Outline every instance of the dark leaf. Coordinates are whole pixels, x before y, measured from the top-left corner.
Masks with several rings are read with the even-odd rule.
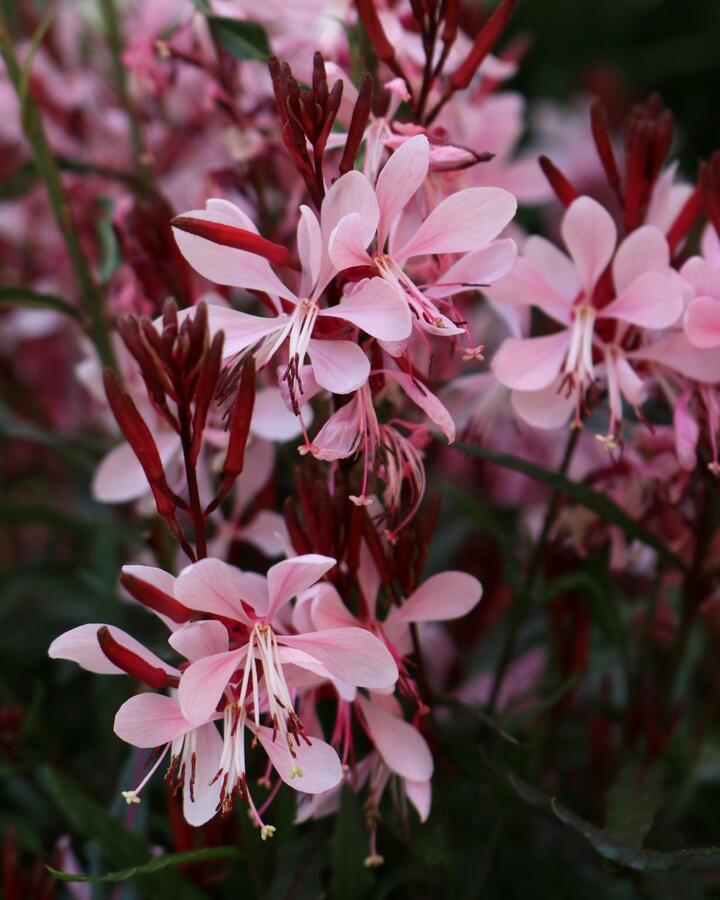
[[[0,287],[0,304],[13,306],[50,309],[60,312],[80,321],[80,314],[70,303],[57,295],[38,292],[23,286],[14,286]]]
[[[258,24],[252,21],[231,19],[213,15],[208,15],[207,19],[214,39],[229,53],[235,58],[241,60],[252,60],[266,62],[270,52],[268,38],[263,28]]]
[[[91,882],[95,883],[122,882],[137,876],[146,875],[170,868],[185,864],[225,858],[242,858],[242,854],[237,847],[219,847],[204,848],[192,851],[168,854],[156,857],[141,865],[132,866],[121,870],[97,876],[91,876],[64,872],[48,866],[48,870],[59,880],[65,882]]]
[[[359,900],[367,896],[373,885],[373,880],[369,870],[363,865],[366,854],[367,838],[363,824],[361,808],[357,797],[349,788],[343,788],[340,807],[337,817],[333,837],[332,857],[333,861],[330,894],[331,900]]]

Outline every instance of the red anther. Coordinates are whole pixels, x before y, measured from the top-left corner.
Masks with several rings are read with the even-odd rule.
[[[148,608],[170,619],[175,623],[182,624],[193,619],[193,611],[180,604],[175,598],[149,582],[128,572],[123,571],[120,576],[120,582],[132,597]]]
[[[543,173],[548,180],[559,201],[567,208],[579,195],[579,193],[569,180],[555,165],[547,156],[541,155],[538,161]]]
[[[372,108],[373,96],[373,78],[366,73],[362,77],[357,100],[354,106],[343,153],[339,166],[339,174],[341,175],[353,169],[356,158],[359,151]]]
[[[170,675],[163,669],[152,665],[114,639],[106,625],[97,631],[98,643],[105,656],[115,665],[131,676],[155,689],[161,689],[177,685],[179,679]]]
[[[622,204],[621,179],[610,139],[607,122],[603,106],[598,98],[594,98],[590,106],[591,120],[591,129],[597,151],[609,183],[618,198]]]
[[[502,0],[480,30],[467,57],[450,77],[450,85],[453,91],[462,90],[468,86],[481,63],[492,50],[503,32],[517,4],[517,0]]]
[[[274,264],[282,266],[287,265],[289,257],[288,249],[250,231],[234,226],[194,218],[187,216],[179,216],[172,219],[171,224],[174,228],[200,237],[215,243],[252,253],[262,257]]]
[[[703,199],[701,189],[698,184],[687,199],[674,220],[667,233],[667,241],[671,254],[674,252],[678,244],[686,237],[702,210],[703,206]]]

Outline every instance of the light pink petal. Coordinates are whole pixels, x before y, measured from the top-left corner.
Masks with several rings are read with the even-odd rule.
[[[617,319],[649,329],[662,329],[673,325],[682,314],[684,305],[681,291],[675,282],[666,275],[655,272],[646,272],[634,279],[616,299],[599,311],[598,316]]]
[[[701,239],[701,248],[703,257],[716,269],[720,269],[720,237],[712,223],[708,223],[703,232]]]
[[[511,273],[482,291],[486,296],[498,303],[522,307],[536,306],[559,323],[569,324],[571,317],[571,301],[564,298],[546,279],[539,271],[535,263],[523,257],[518,257]]]
[[[337,562],[334,558],[317,554],[305,554],[277,563],[268,570],[267,579],[269,603],[266,615],[268,622],[272,620],[279,610],[283,606],[291,599],[309,588],[321,579]]]
[[[433,422],[440,427],[446,436],[449,443],[453,442],[455,438],[455,424],[449,412],[442,402],[427,388],[418,381],[410,376],[397,370],[385,370],[385,374],[393,378],[402,388],[411,400],[420,407]]]
[[[277,635],[277,640],[281,644],[302,650],[322,663],[331,675],[351,685],[376,689],[380,689],[394,685],[398,675],[396,663],[384,644],[366,629],[348,627],[329,629],[302,635]]]
[[[674,370],[687,377],[706,383],[714,383],[720,380],[720,349],[703,349],[693,346],[682,332],[675,332],[652,344],[626,354],[631,358],[647,361]]]
[[[508,338],[504,341],[492,361],[492,370],[500,383],[512,389],[524,391],[537,391],[553,383],[557,377],[565,357],[570,342],[570,331],[566,329],[552,335],[525,339]]]
[[[645,225],[632,232],[620,243],[613,261],[613,278],[617,295],[623,293],[637,277],[647,272],[661,272],[670,266],[670,253],[666,238],[659,229],[651,225]]]
[[[240,527],[237,532],[237,539],[253,546],[267,557],[283,556],[287,548],[291,545],[284,517],[277,513],[267,510],[260,510],[247,524]]]
[[[181,572],[176,581],[175,588],[175,598],[187,608],[222,616],[247,623],[249,619],[241,604],[242,599],[254,606],[255,583],[249,581],[246,573],[218,559],[206,558],[189,566]]]
[[[98,642],[97,633],[100,628],[107,627],[113,639],[152,666],[159,668],[171,675],[179,674],[176,668],[167,664],[129,634],[115,626],[92,623],[79,626],[66,632],[55,639],[49,647],[48,654],[52,659],[62,659],[72,661],[88,671],[100,674],[124,674],[123,670],[116,666],[105,656]]]
[[[164,570],[156,567],[141,565],[135,565],[129,564],[122,566],[122,572],[144,581],[150,584],[171,596],[174,594],[175,576]]]
[[[536,428],[550,429],[565,426],[575,406],[576,402],[574,395],[567,396],[566,392],[560,388],[557,379],[548,386],[538,391],[513,391],[511,397],[512,406],[517,414],[526,422]]]
[[[357,214],[360,218],[360,227],[358,239],[363,248],[367,247],[375,234],[379,218],[379,209],[374,189],[364,175],[357,170],[353,170],[340,177],[328,190],[323,201],[320,218],[323,242],[323,260],[320,277],[318,281],[318,291],[324,288],[337,269],[328,256],[327,250],[331,234],[342,219],[352,214]]]
[[[344,405],[327,420],[312,442],[312,454],[318,459],[329,461],[346,458],[356,452],[361,436],[359,410],[359,395],[355,395],[352,400]]]
[[[93,496],[99,501],[105,503],[123,503],[137,500],[150,490],[144,471],[130,445],[126,443],[122,443],[109,452],[101,461],[94,475],[92,485]],[[181,446],[180,437],[172,431],[160,431],[153,435],[163,465],[167,466],[179,451]]]
[[[251,315],[244,312],[215,305],[208,305],[208,320],[210,332],[213,335],[222,330],[225,336],[223,347],[223,358],[227,359],[259,342],[263,338],[280,330],[288,323],[288,316],[282,315],[268,317]]]
[[[393,224],[423,183],[427,174],[429,165],[429,143],[425,135],[415,135],[400,146],[391,156],[381,171],[376,184],[376,194],[380,212],[378,228],[378,245],[381,250]]]
[[[311,593],[312,595],[310,613],[313,626],[316,630],[350,627],[358,627],[360,623],[354,615],[349,611],[335,587],[328,583],[316,585]]]
[[[193,662],[201,658],[227,652],[229,645],[228,632],[223,624],[215,620],[187,622],[170,636],[169,643],[174,649],[188,660]]]
[[[482,586],[478,580],[469,574],[458,571],[447,571],[432,576],[425,581],[404,602],[401,607],[393,607],[387,620],[395,622],[420,622],[443,621],[459,618],[467,614],[479,601],[482,595]]]
[[[425,822],[429,816],[432,798],[432,788],[430,780],[422,781],[414,781],[410,779],[405,779],[405,786],[406,795],[417,811],[421,822]]]
[[[617,234],[616,226],[611,216],[598,202],[587,196],[582,196],[573,201],[564,216],[561,228],[563,239],[573,259],[586,295],[590,296],[598,280],[609,263],[615,249]]]
[[[432,756],[425,740],[417,729],[400,717],[388,712],[359,695],[358,701],[375,746],[386,765],[396,774],[414,781],[428,781],[433,773],[433,763]]]
[[[286,407],[281,390],[274,386],[259,389],[256,394],[251,427],[252,433],[264,440],[280,443],[297,438],[302,432],[299,419]],[[313,418],[312,407],[305,405],[301,408],[306,426],[311,425]]]
[[[329,790],[339,784],[342,778],[342,768],[337,754],[331,746],[316,737],[310,737],[311,747],[302,742],[296,749],[294,758],[290,753],[286,743],[281,739],[274,740],[271,728],[261,726],[256,733],[272,764],[284,782],[296,790],[304,793],[315,794]],[[302,774],[297,774],[298,767]]]
[[[365,234],[361,217],[357,212],[344,216],[330,234],[328,245],[329,256],[334,267],[339,271],[359,266],[374,266],[373,261],[366,249]]]
[[[186,773],[183,791],[183,811],[185,819],[190,825],[198,827],[206,823],[216,815],[222,787],[222,779],[213,780],[220,768],[220,761],[223,748],[223,741],[214,724],[210,723],[196,729],[194,734],[195,744],[195,761],[194,782],[191,789],[191,773]]]
[[[524,243],[522,249],[522,257],[530,261],[544,280],[565,303],[571,303],[578,295],[582,288],[582,284],[577,271],[571,259],[555,245],[543,237],[537,236],[531,236]]]
[[[382,278],[375,277],[365,282],[359,289],[343,297],[337,305],[322,310],[321,315],[327,317],[334,317],[346,320],[376,338],[388,341],[402,341],[410,336],[412,329],[412,320],[408,305],[401,295]]]
[[[333,393],[346,394],[357,390],[366,382],[370,372],[370,363],[364,352],[357,344],[342,340],[324,340],[310,339],[308,349],[308,354],[311,360],[316,381],[320,386]]]
[[[685,332],[689,341],[693,346],[704,349],[720,347],[720,300],[705,296],[694,299],[688,306],[685,317]]]
[[[394,254],[399,259],[426,254],[465,252],[478,250],[481,246],[490,242],[506,227],[515,214],[517,204],[512,194],[500,188],[478,187],[463,190],[449,196],[434,209],[405,246]]]
[[[190,265],[201,275],[214,283],[267,292],[272,295],[294,299],[294,294],[276,276],[267,260],[253,253],[222,245],[173,227],[173,233],[180,251]],[[224,207],[215,206],[210,210],[193,210],[183,214],[192,218],[235,226],[247,229],[247,217],[239,210],[232,211],[232,205],[226,201]]]
[[[300,219],[297,233],[298,249],[303,275],[301,291],[303,295],[309,297],[319,277],[322,260],[322,236],[319,222],[314,212],[307,205],[300,205]]]
[[[440,298],[471,289],[479,290],[505,276],[513,269],[517,255],[517,249],[515,241],[508,239],[494,241],[482,249],[467,254],[450,267],[437,281],[423,292],[433,298]]]
[[[701,257],[695,256],[687,260],[680,270],[680,274],[691,286],[696,296],[708,296],[720,300],[720,269],[714,267]]]
[[[202,658],[192,663],[183,673],[180,679],[178,694],[180,709],[187,720],[195,726],[207,722],[215,712],[218,704],[230,680],[246,656],[247,646],[239,649]]]
[[[147,692],[129,698],[118,710],[114,722],[114,730],[116,735],[133,746],[141,748],[152,748],[161,746],[184,734],[192,728],[182,714],[177,701],[165,695]]]
[[[645,391],[645,383],[637,374],[624,356],[619,356],[616,361],[616,370],[619,386],[622,393],[626,400],[633,406],[638,407],[643,402]]]

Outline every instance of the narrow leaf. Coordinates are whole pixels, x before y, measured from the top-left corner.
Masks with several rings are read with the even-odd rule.
[[[80,322],[80,313],[69,302],[58,296],[53,294],[37,292],[29,288],[18,285],[12,286],[0,287],[0,304],[22,307],[51,309],[69,316]]]
[[[258,23],[245,20],[239,20],[212,15],[208,15],[207,20],[214,38],[233,57],[240,60],[250,60],[266,62],[270,52],[270,48],[267,36],[264,30]]]
[[[229,846],[197,849],[198,850],[167,854],[154,858],[144,864],[130,867],[98,876],[91,876],[60,871],[49,866],[46,868],[59,880],[65,882],[113,883],[126,881],[139,875],[145,875],[186,864],[202,862],[209,860],[229,858],[241,859],[242,855],[238,848]]]

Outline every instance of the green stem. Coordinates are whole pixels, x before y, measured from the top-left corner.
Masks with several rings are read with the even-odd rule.
[[[487,711],[493,714],[507,669],[515,654],[520,628],[530,607],[533,587],[542,563],[548,538],[560,508],[562,496],[562,491],[554,490],[544,520],[540,535],[530,558],[523,583],[510,611],[510,622],[494,678]],[[567,472],[580,435],[580,429],[572,428],[558,472],[564,476]]]
[[[123,42],[115,0],[100,0],[106,31],[108,45],[110,52],[114,79],[121,104],[127,116],[136,170],[143,193],[148,194],[151,186],[151,179],[141,129],[129,95],[126,70],[122,60]]]
[[[53,214],[63,238],[79,289],[81,300],[89,321],[90,333],[101,361],[106,365],[114,366],[114,358],[102,294],[95,282],[73,221],[68,199],[61,181],[56,160],[49,146],[40,113],[32,95],[28,93],[21,108],[21,123],[27,140],[33,151],[38,173],[46,188]],[[0,9],[0,53],[4,60],[9,77],[21,103],[23,99],[22,93],[23,71],[15,52],[3,13]]]

